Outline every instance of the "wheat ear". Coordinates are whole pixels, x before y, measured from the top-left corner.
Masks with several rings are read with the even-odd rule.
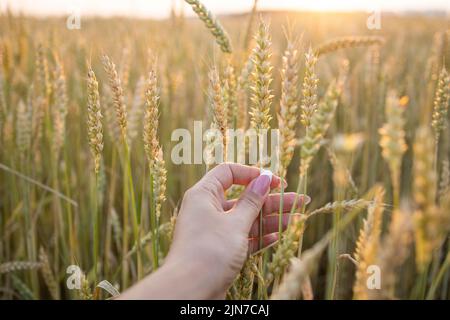
[[[394,206],[398,207],[399,203],[400,173],[402,158],[407,149],[404,127],[405,126],[404,111],[407,105],[407,98],[398,99],[395,91],[392,90],[388,92],[386,100],[386,122],[383,127],[378,130],[381,138],[379,143],[382,149],[382,155],[388,164],[389,166],[394,192]]]
[[[300,107],[301,115],[301,122],[305,127],[309,126],[310,120],[312,116],[316,110],[318,106],[317,90],[319,81],[315,72],[315,68],[317,61],[317,57],[311,49],[311,47],[305,55],[305,72],[302,87],[302,102]]]
[[[114,62],[106,55],[102,55],[102,61],[105,71],[108,76],[109,85],[111,89],[113,99],[113,103],[115,108],[117,121],[121,130],[122,137],[126,142],[127,126],[127,110],[126,106],[124,102],[123,90],[120,77],[119,78]]]
[[[450,76],[444,66],[440,73],[438,83],[435,94],[434,104],[434,108],[432,116],[432,126],[434,130],[436,139],[436,144],[439,140],[439,137],[442,131],[446,128],[447,124],[447,118],[448,108],[450,97]]]
[[[162,148],[160,147],[157,133],[158,129],[159,105],[159,92],[157,82],[156,68],[154,65],[150,70],[146,85],[145,100],[145,111],[143,137],[145,150],[150,169],[153,179],[153,195],[155,203],[155,213],[158,220],[160,216],[162,204],[165,200],[166,182],[167,170],[166,172]]]
[[[59,287],[52,270],[49,262],[48,257],[44,249],[41,246],[39,254],[39,259],[42,265],[41,270],[42,275],[44,279],[44,281],[53,299],[56,300],[60,299],[60,296]]]
[[[94,156],[95,164],[95,172],[98,173],[99,172],[101,156],[103,148],[103,136],[102,121],[101,123],[102,116],[99,99],[98,84],[95,74],[91,67],[89,67],[88,72],[88,94],[87,107],[88,111],[87,120],[89,143],[91,150],[92,155]]]
[[[214,16],[200,1],[196,0],[184,0],[191,6],[193,10],[204,23],[205,25],[211,32],[215,38],[217,43],[220,47],[223,52],[227,53],[231,53],[232,49],[230,41],[228,36],[224,29],[219,22]]]
[[[363,226],[360,231],[355,250],[354,258],[357,263],[357,267],[355,277],[355,283],[353,287],[354,299],[364,300],[368,299],[368,295],[367,280],[368,276],[367,271],[369,266],[376,263],[377,255],[379,249],[381,232],[382,216],[384,209],[383,199],[384,195],[384,191],[382,188],[378,188],[375,192],[374,202],[368,207],[368,216],[363,222]]]
[[[258,133],[261,130],[270,128],[270,122],[271,118],[270,113],[271,103],[273,98],[272,91],[270,88],[272,80],[272,70],[273,68],[270,62],[271,54],[270,48],[271,42],[268,25],[261,19],[255,39],[256,45],[252,54],[254,68],[252,74],[252,94],[251,98],[252,104],[251,112],[248,113],[251,115],[251,125]]]
[[[63,67],[59,57],[55,53],[55,65],[53,87],[54,96],[54,100],[53,105],[54,105],[53,112],[53,151],[56,158],[58,154],[65,141],[66,117],[68,112],[67,105],[67,101],[66,80]]]
[[[225,108],[224,101],[220,84],[219,76],[217,71],[214,67],[209,74],[210,88],[210,93],[211,109],[213,114],[213,118],[212,127],[220,131],[221,136],[220,138],[222,147],[223,157],[226,160],[227,152],[227,136],[228,120],[227,109]]]
[[[286,171],[292,159],[296,143],[296,127],[298,120],[298,88],[299,78],[298,74],[299,62],[299,55],[295,42],[289,41],[282,60],[282,67],[281,74],[282,82],[280,106],[280,114],[278,115],[278,119],[281,142],[281,161],[280,176],[284,177],[286,175]]]
[[[337,88],[335,83],[333,82],[329,87],[323,101],[319,105],[317,109],[308,122],[307,131],[300,148],[301,162],[299,170],[300,177],[305,177],[306,174],[312,160],[320,148],[322,140],[331,124],[331,122],[338,104],[339,96],[340,93]]]
[[[416,209],[413,215],[416,250],[416,261],[419,271],[423,272],[431,261],[433,251],[441,242],[446,233],[449,226],[448,218],[444,210],[436,205],[437,179],[437,174],[434,165],[434,147],[431,142],[432,136],[431,130],[427,127],[422,127],[417,130],[414,146],[414,163],[413,170],[414,174],[413,189],[414,198],[416,205]]]
[[[384,38],[376,36],[351,36],[349,37],[345,37],[332,40],[318,46],[314,51],[317,56],[321,56],[330,53],[334,52],[341,49],[357,47],[364,47],[376,45],[381,45],[385,42]]]
[[[223,99],[224,107],[227,112],[227,123],[230,128],[235,128],[237,124],[238,111],[237,94],[237,81],[235,71],[231,61],[227,65],[224,72],[223,77]]]
[[[14,271],[27,270],[40,268],[43,264],[41,262],[27,261],[13,261],[9,262],[5,262],[1,264],[0,265],[0,274],[14,272]]]

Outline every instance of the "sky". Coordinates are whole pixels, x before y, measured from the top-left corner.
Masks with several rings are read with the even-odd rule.
[[[69,15],[76,11],[83,15],[100,15],[104,16],[115,15],[160,18],[166,18],[169,14],[173,2],[189,16],[193,14],[187,5],[181,0],[0,0],[0,9],[4,10],[8,7],[14,12],[20,12],[38,15]],[[337,11],[372,11],[377,9],[393,11],[414,10],[442,10],[450,12],[450,0],[445,0],[259,0],[259,9],[266,9],[324,10]],[[201,0],[213,13],[218,14],[233,13],[249,11],[252,6],[253,0]]]

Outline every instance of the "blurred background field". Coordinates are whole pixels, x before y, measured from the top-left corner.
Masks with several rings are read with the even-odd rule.
[[[122,291],[139,279],[137,263],[142,264],[144,274],[153,271],[155,254],[148,240],[142,247],[141,261],[137,261],[134,254],[125,255],[135,245],[130,218],[124,231],[123,211],[129,209],[123,198],[128,186],[124,174],[120,132],[115,119],[113,96],[100,58],[105,53],[116,63],[128,112],[128,141],[136,205],[142,218],[141,235],[152,234],[150,180],[142,136],[145,98],[144,93],[145,80],[155,59],[160,98],[158,138],[164,154],[167,184],[159,227],[158,255],[162,261],[169,247],[174,218],[183,193],[205,174],[205,165],[175,165],[171,160],[171,150],[176,143],[169,139],[173,130],[179,128],[192,129],[194,120],[202,120],[206,128],[211,122],[208,73],[215,64],[222,78],[227,66],[232,65],[237,77],[241,76],[254,44],[253,40],[260,18],[270,23],[273,98],[271,128],[278,128],[277,116],[280,112],[282,58],[289,40],[298,38],[299,105],[302,98],[301,85],[305,69],[304,55],[307,51],[335,38],[354,36],[376,36],[384,38],[384,45],[343,49],[319,57],[315,71],[319,80],[317,95],[324,98],[328,85],[336,78],[344,81],[335,116],[309,171],[307,192],[312,198],[307,213],[334,201],[369,198],[373,200],[374,186],[380,186],[384,195],[378,253],[373,256],[374,265],[384,259],[383,250],[391,232],[393,211],[402,210],[412,225],[401,231],[412,235],[404,247],[405,255],[398,264],[390,264],[395,290],[375,297],[400,298],[450,298],[449,235],[450,206],[437,192],[426,199],[434,202],[423,206],[414,186],[417,179],[423,179],[442,194],[448,194],[448,159],[450,155],[448,128],[444,129],[434,151],[434,134],[421,142],[431,147],[430,159],[435,163],[433,174],[414,168],[416,133],[419,127],[431,127],[440,71],[450,63],[449,20],[445,14],[402,13],[382,13],[381,30],[369,30],[366,25],[369,13],[349,13],[262,11],[255,14],[247,13],[218,16],[230,38],[233,49],[232,54],[223,53],[201,21],[195,17],[187,17],[174,10],[167,19],[154,19],[82,17],[80,29],[68,30],[65,17],[30,17],[3,11],[0,16],[0,133],[0,297],[5,298],[107,298],[109,294],[94,289],[94,285],[105,279]],[[334,253],[320,256],[310,276],[310,290],[316,298],[346,299],[371,296],[355,294],[355,264],[341,254],[353,255],[366,213],[365,207],[355,220],[341,233]],[[391,168],[382,153],[379,130],[388,120],[385,110],[389,90],[395,90],[399,107],[406,108],[402,116],[406,153],[400,153],[401,167],[399,178],[400,202],[394,205]],[[87,133],[87,74],[89,64],[96,74],[99,86],[104,142],[100,171],[96,182]],[[336,223],[334,214],[316,214],[308,220],[303,242],[303,250],[311,249]],[[84,273],[82,290],[68,290],[66,268],[71,264],[80,266]],[[287,191],[295,191],[299,178],[300,153],[298,144],[286,175],[289,185]],[[94,270],[92,257],[93,227],[92,213],[98,206],[100,238],[98,253],[98,272]],[[417,210],[427,212],[429,206],[440,208],[438,216],[417,224],[413,217]],[[428,250],[431,257],[424,272],[417,261],[417,250]],[[243,88],[247,98],[239,108],[251,109],[251,86]],[[298,120],[295,137],[304,138],[305,129]],[[63,113],[63,128],[58,127],[55,112]],[[416,241],[425,241],[426,249],[417,248]],[[229,296],[235,298],[241,297],[233,287]],[[329,147],[342,167],[335,166]],[[421,239],[420,230],[433,234]],[[330,274],[335,280],[330,294]],[[270,260],[273,248],[264,254]],[[124,251],[124,237],[129,238]],[[253,298],[263,298],[255,291]],[[391,139],[402,139],[402,134]]]

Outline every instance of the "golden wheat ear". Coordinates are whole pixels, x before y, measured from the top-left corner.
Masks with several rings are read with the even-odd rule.
[[[103,139],[102,116],[100,105],[98,87],[98,83],[94,72],[90,66],[88,69],[88,86],[87,115],[87,123],[89,143],[92,155],[94,156],[95,164],[95,172],[98,173],[100,168],[100,164],[103,147]]]
[[[191,6],[193,10],[204,23],[205,25],[210,31],[215,38],[217,43],[220,47],[223,52],[227,53],[231,53],[232,51],[231,43],[227,34],[222,26],[218,20],[213,15],[200,1],[196,0],[184,0]]]

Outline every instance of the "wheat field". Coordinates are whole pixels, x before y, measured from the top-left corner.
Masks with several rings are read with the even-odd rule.
[[[227,294],[227,299],[450,299],[450,143],[448,126],[450,39],[448,16],[437,16],[384,14],[380,31],[366,28],[367,13],[253,12],[216,18],[195,0],[187,0],[199,17],[190,19],[173,10],[169,19],[158,21],[127,18],[83,18],[80,30],[68,30],[65,18],[36,18],[1,12],[0,23],[0,297],[4,299],[110,299],[158,268],[163,262],[169,248],[180,202],[185,191],[201,178],[210,167],[203,164],[177,164],[172,161],[172,132],[179,127],[193,131],[194,120],[219,129],[279,129],[281,139],[280,164],[278,172],[288,183],[286,190],[308,194],[312,201],[282,235],[278,243],[249,258]],[[70,275],[79,275],[79,287],[70,288]],[[235,187],[226,196],[235,198],[243,190]]]

